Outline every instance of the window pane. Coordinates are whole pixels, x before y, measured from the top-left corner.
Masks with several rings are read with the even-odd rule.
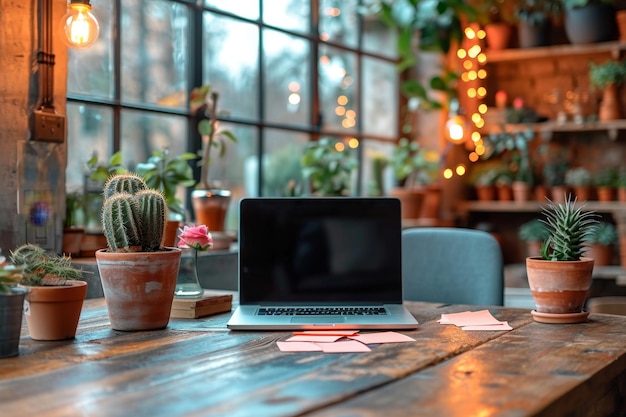
[[[271,0],[263,2],[263,19],[266,24],[302,33],[310,33],[310,28],[309,20],[310,12],[310,0]]]
[[[320,108],[322,114],[324,129],[339,129],[348,133],[356,132],[356,121],[358,108],[356,62],[356,54],[325,45],[320,45],[319,82]]]
[[[203,77],[206,83],[210,83],[214,90],[220,93],[220,101],[218,108],[229,112],[232,116],[258,120],[258,53],[259,37],[257,25],[245,23],[211,13],[204,13],[204,72]]]
[[[363,28],[363,50],[375,54],[393,59],[397,59],[397,36],[395,30],[390,29],[387,25],[383,24],[375,15],[364,15],[362,20]]]
[[[365,133],[379,135],[394,138],[398,137],[397,129],[398,119],[397,107],[398,99],[398,75],[394,64],[384,61],[364,57],[363,60],[363,129]]]
[[[264,30],[265,93],[264,98],[266,118],[271,122],[305,125],[310,125],[310,72],[308,63],[310,59],[310,48],[307,40],[288,35],[272,30]]]
[[[155,0],[124,0],[122,8],[121,48],[122,80],[121,97],[123,101],[140,103],[157,104],[170,107],[187,108],[187,80],[188,64],[187,60],[189,19],[187,7],[171,1]]]
[[[91,3],[98,20],[100,29],[98,39],[91,47],[83,49],[68,48],[68,60],[67,93],[84,95],[108,99],[114,98],[114,83],[112,33],[113,2],[109,0],[93,0]]]
[[[319,36],[321,40],[336,43],[340,43],[352,47],[357,47],[358,43],[358,25],[357,0],[347,0],[343,1],[335,0],[321,0],[319,14]]]
[[[258,20],[260,14],[259,11],[259,1],[257,0],[205,0],[205,5],[214,7],[221,10],[232,13],[245,18]]]
[[[302,181],[302,171],[300,160],[309,139],[308,135],[300,133],[270,129],[265,130],[265,149],[263,163],[263,196],[283,196],[300,195],[304,190],[304,185]],[[258,165],[258,161],[254,162]]]
[[[388,161],[391,157],[394,146],[394,142],[386,142],[366,139],[362,139],[361,143],[363,159],[361,172],[363,188],[362,194],[368,196],[389,195],[389,191],[395,186],[396,182],[388,162],[382,170],[382,172],[379,176],[375,162],[376,159],[382,159]],[[381,178],[383,181],[378,182],[376,178]],[[380,189],[382,183],[382,191]]]

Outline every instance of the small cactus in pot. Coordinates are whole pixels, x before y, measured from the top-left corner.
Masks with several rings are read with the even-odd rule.
[[[167,206],[164,197],[159,191],[148,189],[143,179],[135,174],[119,174],[109,178],[105,184],[104,191],[105,198],[102,211],[102,220],[103,230],[108,243],[109,251],[114,252],[152,252],[160,250],[167,216]]]

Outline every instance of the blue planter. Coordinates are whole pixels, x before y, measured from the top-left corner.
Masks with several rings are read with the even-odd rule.
[[[616,40],[618,37],[617,25],[613,6],[606,4],[591,4],[584,6],[566,10],[564,24],[567,37],[571,44],[584,44],[602,42]]]

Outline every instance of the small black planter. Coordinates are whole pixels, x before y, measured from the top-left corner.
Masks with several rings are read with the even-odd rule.
[[[0,359],[19,355],[19,343],[22,325],[24,298],[28,291],[20,287],[11,288],[11,293],[7,294],[0,294]]]
[[[618,30],[613,6],[606,4],[591,4],[584,6],[566,10],[564,24],[567,37],[571,44],[584,44],[602,42],[616,40],[618,37]]]

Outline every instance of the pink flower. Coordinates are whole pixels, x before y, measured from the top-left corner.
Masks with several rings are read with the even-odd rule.
[[[209,249],[212,245],[212,238],[206,225],[201,225],[190,227],[185,225],[179,237],[178,247],[185,248],[192,248],[196,250],[205,251]]]

